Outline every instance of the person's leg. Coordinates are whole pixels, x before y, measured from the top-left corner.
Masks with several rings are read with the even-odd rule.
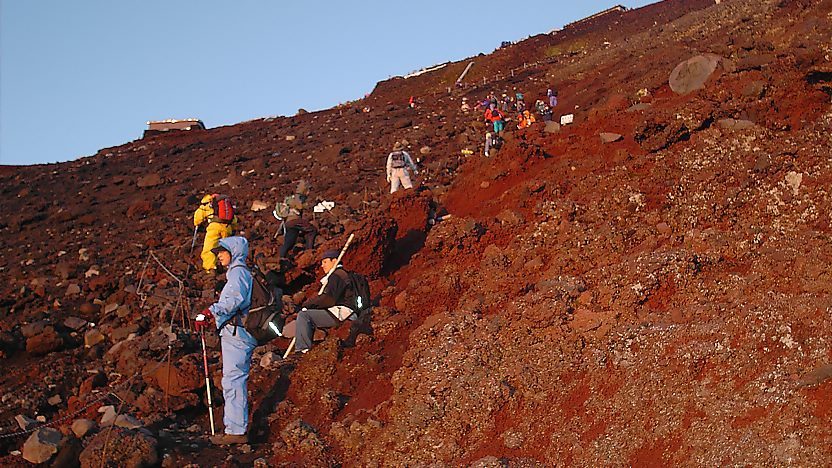
[[[400,179],[401,173],[404,169],[393,169],[391,177],[391,188],[390,193],[395,193],[400,187],[401,183]]]
[[[402,185],[405,189],[410,189],[413,187],[408,171],[403,169],[400,178]]]
[[[305,242],[305,249],[310,250],[314,248],[314,245],[317,234],[316,228],[310,224],[304,232]]]
[[[248,423],[248,410],[247,387],[251,360],[254,347],[250,344],[230,334],[221,336],[222,358],[222,369],[223,373],[222,382],[224,402],[223,418],[226,434],[241,435],[246,434]]]
[[[285,229],[284,240],[279,253],[280,258],[286,258],[289,251],[294,246],[298,236],[298,229],[294,227]]]
[[[329,328],[337,326],[340,322],[327,310],[313,309],[307,309],[300,312],[297,317],[296,324],[296,348],[298,352],[310,349],[312,346],[312,340],[315,328]]]
[[[203,268],[207,271],[216,269],[217,265],[217,259],[211,250],[219,245],[219,240],[223,237],[224,227],[222,224],[216,223],[210,223],[207,227],[201,256],[203,263]]]

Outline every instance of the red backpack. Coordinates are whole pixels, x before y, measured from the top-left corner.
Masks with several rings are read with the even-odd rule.
[[[231,198],[226,195],[214,194],[212,200],[212,207],[214,214],[214,221],[227,224],[232,223],[234,219],[234,209]]]

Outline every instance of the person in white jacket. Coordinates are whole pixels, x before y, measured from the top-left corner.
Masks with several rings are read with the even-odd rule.
[[[395,193],[401,185],[406,189],[412,188],[412,183],[408,171],[408,167],[416,175],[418,175],[418,170],[411,157],[404,149],[403,145],[399,142],[396,142],[393,147],[393,151],[388,156],[386,166],[387,181],[391,183],[390,193]]]

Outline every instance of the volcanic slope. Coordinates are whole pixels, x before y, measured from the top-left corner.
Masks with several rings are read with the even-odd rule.
[[[253,464],[259,457],[274,465],[462,465],[489,466],[729,464],[822,465],[832,458],[828,420],[832,413],[832,360],[828,260],[832,49],[832,1],[732,0],[719,2],[668,1],[568,28],[412,78],[384,81],[365,99],[320,112],[258,120],[202,132],[165,135],[132,142],[71,163],[15,168],[1,174],[3,198],[17,208],[0,210],[3,244],[2,405],[3,434],[14,432],[14,415],[44,415],[67,435],[59,456],[95,459],[97,446],[130,436],[105,429],[73,442],[68,425],[108,404],[140,418],[153,435],[162,464]],[[210,303],[210,286],[194,275],[195,255],[189,255],[193,198],[207,191],[234,195],[256,260],[268,267],[276,263],[275,224],[268,210],[249,212],[252,202],[281,199],[301,177],[311,181],[313,200],[335,200],[335,209],[316,218],[323,234],[315,252],[340,245],[351,231],[358,237],[344,264],[368,275],[376,298],[372,337],[361,336],[355,348],[339,349],[340,328],[301,358],[273,359],[289,342],[282,340],[257,351],[250,386],[252,410],[251,446],[226,450],[208,447],[202,435],[208,425],[197,342],[183,327],[183,316]],[[475,103],[489,93],[522,91],[530,105],[554,85],[560,93],[556,115],[574,113],[575,123],[547,133],[542,122],[520,131],[510,121],[504,146],[494,158],[482,158],[480,113],[460,111],[462,96]],[[393,142],[405,139],[420,160],[422,186],[417,190],[387,195],[382,163]],[[701,89],[677,95],[667,80],[679,63],[698,56],[715,67]],[[315,293],[315,254],[309,251],[287,275],[288,307]],[[470,60],[476,61],[464,88],[447,90]],[[4,450],[20,449],[27,434],[0,438]],[[212,370],[219,376],[218,348],[211,352]],[[189,276],[181,290],[175,278]],[[419,106],[406,107],[411,94]]]

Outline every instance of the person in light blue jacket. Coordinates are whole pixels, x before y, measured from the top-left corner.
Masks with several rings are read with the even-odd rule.
[[[221,339],[223,376],[222,381],[224,401],[224,418],[225,434],[211,437],[211,442],[218,445],[238,444],[247,443],[248,411],[247,385],[253,352],[258,342],[248,333],[242,323],[242,319],[248,314],[251,301],[252,277],[246,263],[248,252],[248,240],[238,235],[221,239],[218,246],[214,251],[223,267],[227,268],[226,275],[227,281],[221,292],[219,300],[208,308],[218,328]]]

